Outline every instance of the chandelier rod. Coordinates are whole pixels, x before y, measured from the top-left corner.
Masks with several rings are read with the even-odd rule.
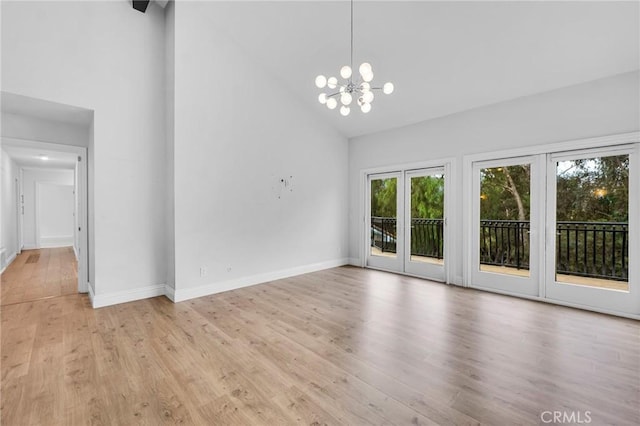
[[[353,0],[351,0],[351,55],[350,66],[353,71]]]

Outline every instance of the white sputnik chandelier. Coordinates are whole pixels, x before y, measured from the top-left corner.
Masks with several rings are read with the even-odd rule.
[[[383,94],[391,94],[394,89],[394,85],[390,82],[385,83],[382,87],[372,87],[371,83],[374,76],[371,65],[366,62],[362,63],[359,67],[359,77],[354,78],[352,68],[353,70],[353,0],[351,0],[351,56],[350,65],[346,65],[341,68],[340,74],[344,81],[340,83],[337,78],[332,76],[327,78],[323,75],[318,75],[315,80],[316,86],[321,89],[326,88],[330,89],[328,93],[324,92],[319,95],[318,99],[321,104],[325,104],[331,110],[335,109],[338,105],[338,99],[341,103],[340,112],[343,116],[348,116],[351,111],[351,104],[356,101],[362,112],[367,114],[371,109],[371,104],[374,99],[374,91],[382,90]]]

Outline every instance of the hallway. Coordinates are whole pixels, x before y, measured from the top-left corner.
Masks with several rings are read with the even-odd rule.
[[[38,300],[77,293],[77,262],[72,247],[55,248],[32,250],[24,250],[9,266],[2,275],[0,281],[0,305],[4,306],[19,303]]]

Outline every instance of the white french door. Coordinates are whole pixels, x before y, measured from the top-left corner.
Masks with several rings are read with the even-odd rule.
[[[405,172],[405,197],[404,204],[405,208],[404,257],[404,271],[412,275],[416,275],[440,281],[445,281],[444,255],[446,244],[445,209],[446,180],[444,167],[424,169]]]
[[[476,162],[473,163],[472,211],[473,219],[471,230],[471,286],[530,296],[538,296],[540,291],[540,236],[541,223],[540,204],[544,199],[541,193],[544,174],[540,174],[541,155]]]
[[[445,264],[446,259],[447,237],[445,202],[447,180],[445,167],[438,167],[367,175],[366,216],[365,224],[366,242],[366,266],[396,272],[400,272],[440,281],[446,281]]]
[[[639,144],[622,146],[556,153],[547,156],[547,225],[545,298],[609,311],[640,314],[640,277],[639,266],[640,252],[639,231],[640,211],[639,207],[640,183]]]
[[[402,172],[391,172],[393,173],[373,174],[368,176],[367,189],[367,209],[365,230],[368,234],[368,244],[366,260],[367,266],[398,272],[403,272],[404,254],[403,234],[404,206],[404,184]]]

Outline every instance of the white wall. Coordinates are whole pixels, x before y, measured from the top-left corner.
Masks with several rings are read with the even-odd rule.
[[[72,246],[74,239],[73,233],[74,225],[74,186],[38,182],[36,188],[36,218],[38,227],[36,233],[40,248],[49,247],[63,247]]]
[[[89,134],[89,129],[82,126],[60,122],[40,119],[35,117],[19,114],[2,113],[1,118],[2,122],[1,131],[1,136],[6,137],[47,142],[84,147],[88,145]]]
[[[18,247],[17,236],[17,212],[16,208],[17,202],[17,194],[15,182],[18,177],[19,170],[15,163],[3,149],[0,153],[1,174],[0,177],[1,182],[0,195],[0,221],[1,225],[0,232],[0,249],[4,249],[0,262],[0,270],[6,267],[11,260],[17,255]]]
[[[480,108],[384,132],[352,139],[349,145],[349,183],[350,205],[349,222],[350,226],[349,253],[353,261],[361,257],[363,244],[360,240],[361,219],[359,212],[359,204],[363,197],[359,192],[361,170],[371,168],[452,157],[457,159],[457,183],[462,184],[462,156],[468,154],[542,144],[635,131],[640,130],[640,72],[633,72]],[[463,224],[462,201],[462,191],[459,185],[451,191],[456,206],[449,219],[458,261],[452,281],[462,283],[462,228]]]
[[[96,296],[97,305],[162,293],[166,274],[164,214],[164,97],[163,46],[164,14],[158,5],[151,3],[145,15],[133,9],[128,1],[109,1],[105,2],[2,2],[2,89],[12,93],[94,110],[93,135],[89,142],[89,218],[95,222],[88,229],[95,246],[90,252],[90,268],[91,290]]]
[[[44,191],[47,200],[54,190],[41,185],[42,184],[70,186],[72,191],[74,183],[74,170],[32,169],[24,169],[23,174],[22,187],[24,198],[23,233],[23,244],[25,249],[40,248],[38,241],[37,223],[38,219],[38,192]],[[51,237],[59,237],[66,236],[72,238],[72,227],[62,233],[67,227],[64,220],[60,216],[68,203],[64,202],[63,205],[54,202],[54,216],[53,221],[44,220],[45,229],[41,229],[40,236]],[[46,215],[47,211],[42,211],[41,219]],[[73,202],[71,201],[71,213],[73,213]],[[45,237],[44,244],[48,242]]]
[[[301,102],[257,63],[253,61],[228,37],[217,32],[211,24],[211,17],[217,13],[215,2],[177,2],[175,6],[175,212],[176,299],[181,299],[224,290],[294,273],[341,263],[347,254],[347,140],[321,121],[309,102]],[[293,192],[281,187],[280,179],[291,177]],[[207,276],[200,277],[200,266],[207,266]]]

